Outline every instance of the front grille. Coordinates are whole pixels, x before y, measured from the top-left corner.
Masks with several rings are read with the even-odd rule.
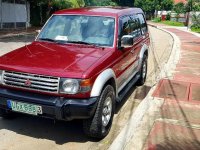
[[[58,93],[59,83],[59,78],[55,77],[40,75],[33,74],[23,73],[8,71],[4,71],[3,74],[3,83],[4,85],[14,87],[26,89],[37,91],[47,92],[52,93]]]

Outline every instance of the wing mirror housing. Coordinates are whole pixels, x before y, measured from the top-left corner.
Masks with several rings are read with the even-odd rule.
[[[36,32],[38,35],[41,31],[42,30],[36,30]]]

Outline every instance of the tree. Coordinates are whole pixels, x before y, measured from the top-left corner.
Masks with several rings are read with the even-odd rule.
[[[161,9],[164,10],[168,10],[166,11],[171,10],[172,10],[174,2],[173,0],[162,0],[160,3]]]
[[[84,0],[27,0],[30,2],[30,6],[31,14],[30,13],[31,20],[31,24],[35,26],[39,26],[43,25],[50,16],[50,15],[56,11],[61,9],[72,8],[82,7],[86,5],[85,4]]]
[[[115,3],[119,3],[117,4],[121,6],[126,6],[133,7],[134,5],[135,0],[115,0],[117,2]]]
[[[85,0],[86,7],[87,6],[115,6],[118,4],[114,1],[110,0],[97,0],[99,1],[95,0]]]
[[[85,0],[86,5],[89,6],[117,6],[115,5],[126,6],[133,7],[134,5],[134,0]]]
[[[135,4],[134,2],[135,7],[138,7],[142,8],[145,13],[147,18],[149,19],[153,17],[151,16],[153,16],[157,6],[158,7],[159,7],[158,2],[153,0],[135,0]]]
[[[188,2],[185,7],[186,7],[186,11],[188,12],[193,11],[200,11],[200,0],[188,0]]]
[[[186,9],[184,3],[180,2],[181,3],[178,3],[174,5],[173,9],[176,13],[176,16],[178,22],[179,15],[186,12]]]
[[[180,3],[175,4],[173,8],[174,11],[178,14],[180,14],[186,12],[185,6],[184,3],[180,2]]]

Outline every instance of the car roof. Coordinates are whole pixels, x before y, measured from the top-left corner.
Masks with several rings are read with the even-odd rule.
[[[143,13],[142,9],[138,8],[119,7],[84,7],[82,8],[66,9],[55,12],[54,15],[60,15],[71,14],[78,15],[76,14],[89,15],[106,16],[114,17],[126,15],[136,13]]]

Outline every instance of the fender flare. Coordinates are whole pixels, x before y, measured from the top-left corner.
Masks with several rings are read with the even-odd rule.
[[[96,97],[100,96],[101,92],[102,91],[104,86],[109,79],[114,78],[116,84],[116,77],[114,71],[110,68],[103,71],[103,72],[99,74],[94,83],[92,88],[90,96],[92,97]],[[114,88],[116,88],[115,86]]]
[[[145,52],[148,51],[148,47],[145,43],[142,47],[140,52],[138,56],[139,56],[139,60],[138,71],[140,70],[142,63],[142,62],[144,55]]]

